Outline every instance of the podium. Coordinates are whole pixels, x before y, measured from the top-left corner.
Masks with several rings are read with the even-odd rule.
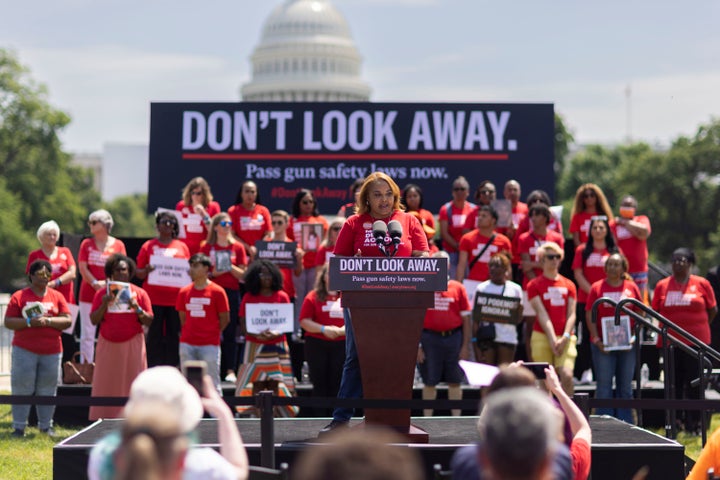
[[[360,367],[364,398],[410,400],[412,395],[415,365],[426,309],[434,307],[434,292],[447,290],[447,260],[440,258],[392,258],[332,257],[330,261],[330,289],[342,291],[341,303],[350,310]],[[367,408],[365,412],[365,424],[387,426],[406,436],[411,443],[428,443],[428,433],[410,423],[410,409],[395,409]]]

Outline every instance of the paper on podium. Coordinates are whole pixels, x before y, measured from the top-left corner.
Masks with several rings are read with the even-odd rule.
[[[488,386],[499,372],[499,368],[495,366],[481,363],[460,360],[459,364],[466,376],[469,384],[473,386]]]

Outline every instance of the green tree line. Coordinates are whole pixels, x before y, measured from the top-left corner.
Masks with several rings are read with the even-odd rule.
[[[12,290],[24,284],[24,270],[28,252],[39,247],[34,234],[40,224],[49,219],[56,220],[63,231],[78,233],[87,232],[86,222],[88,213],[101,207],[112,212],[115,222],[114,235],[146,237],[154,234],[152,218],[146,214],[147,195],[121,197],[108,204],[102,201],[99,192],[94,190],[92,172],[70,164],[70,155],[63,151],[58,135],[71,121],[69,115],[51,105],[46,88],[37,84],[13,52],[0,49],[0,206],[0,239],[3,248],[0,257],[0,291]],[[689,246],[695,249],[702,271],[719,262],[720,230],[718,226],[720,199],[720,120],[714,119],[699,127],[694,137],[678,137],[666,151],[658,151],[643,143],[608,147],[592,144],[570,158],[569,154],[573,141],[571,130],[562,117],[556,114],[555,143],[556,203],[564,204],[564,225],[569,226],[569,213],[576,190],[583,183],[597,183],[615,208],[624,194],[632,194],[637,198],[640,212],[650,217],[654,229],[649,241],[652,259],[663,263],[677,246]]]

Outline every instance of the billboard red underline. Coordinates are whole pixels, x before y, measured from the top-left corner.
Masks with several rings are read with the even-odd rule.
[[[183,153],[182,160],[325,160],[329,161],[340,160],[459,160],[508,160],[509,154],[483,154],[471,153],[443,154],[427,153],[371,154],[354,153],[348,154],[309,154],[305,153],[299,154],[266,154],[246,153],[242,154],[226,153]]]

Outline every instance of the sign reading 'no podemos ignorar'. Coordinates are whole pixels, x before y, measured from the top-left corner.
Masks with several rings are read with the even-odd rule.
[[[255,181],[263,204],[271,210],[289,209],[295,193],[301,188],[312,189],[322,213],[335,213],[342,204],[352,201],[348,187],[355,180],[375,171],[387,172],[401,187],[411,182],[424,189],[424,208],[437,212],[451,197],[452,180],[459,176],[465,176],[473,188],[483,180],[492,180],[501,191],[505,181],[512,178],[520,182],[525,193],[540,188],[554,195],[554,113],[552,104],[443,104],[381,103],[151,103],[149,194],[148,210],[172,206],[179,200],[181,188],[194,176],[203,176],[210,183],[214,196],[224,210],[234,203],[241,183],[247,179]]]
[[[428,258],[406,257],[393,258],[373,257],[346,257],[334,256],[329,259],[329,289],[343,291],[399,291],[447,291],[447,273],[448,269],[447,258]]]

